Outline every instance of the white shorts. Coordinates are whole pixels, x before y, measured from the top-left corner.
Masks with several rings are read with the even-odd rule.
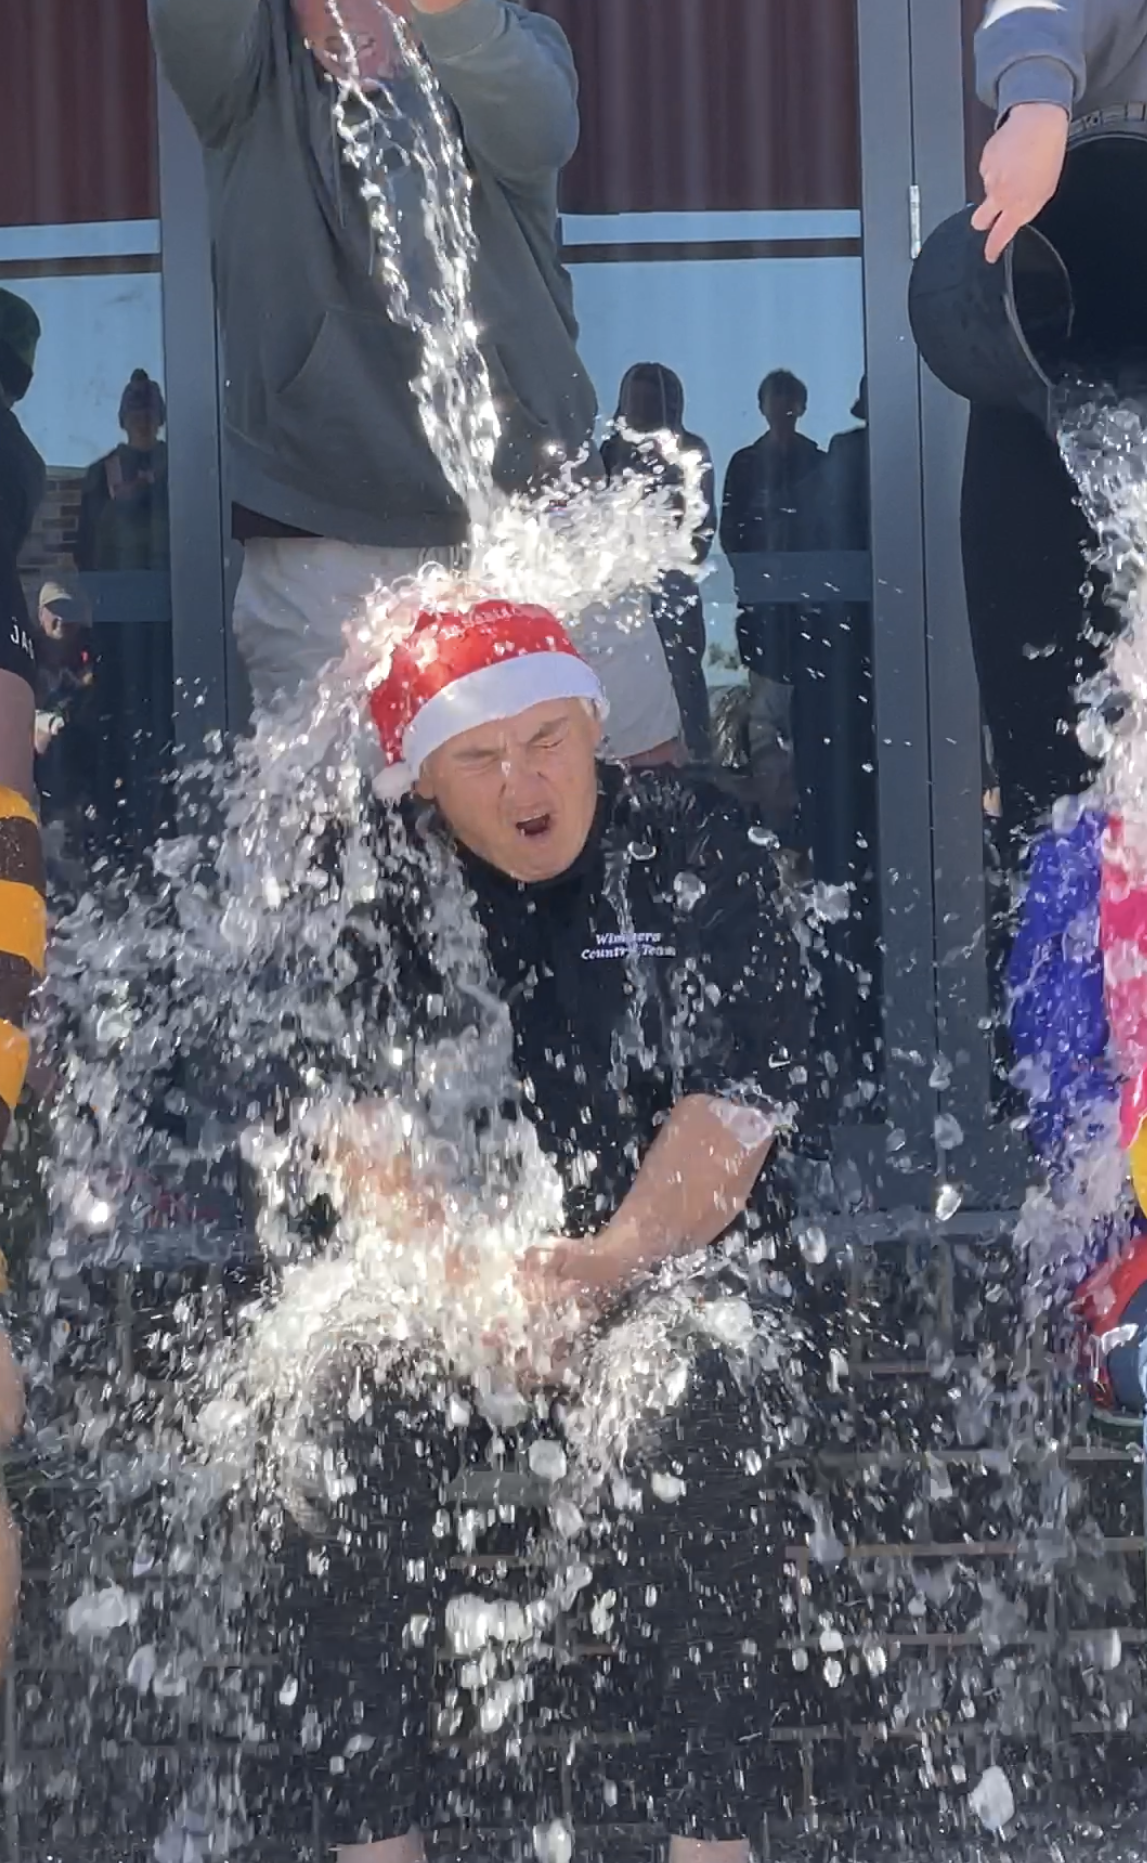
[[[346,649],[346,626],[358,620],[375,591],[416,573],[427,561],[451,562],[453,552],[359,546],[328,540],[258,538],[245,544],[243,568],[234,604],[233,625],[238,648],[246,666],[256,707],[265,707],[279,697],[295,695],[333,661],[341,659]]]
[[[651,596],[637,590],[620,601],[587,609],[568,627],[572,641],[597,674],[610,704],[603,748],[606,755],[626,762],[681,739],[681,716],[664,650],[655,620]]]
[[[432,560],[456,565],[460,552],[358,546],[330,540],[254,539],[244,547],[244,563],[233,611],[234,636],[247,669],[256,706],[265,707],[279,697],[294,696],[346,650],[346,626],[357,621],[375,592],[413,574]],[[649,595],[637,592],[617,602],[587,609],[570,627],[571,637],[601,681],[610,705],[604,749],[607,755],[628,761],[672,742],[681,736],[680,712]]]

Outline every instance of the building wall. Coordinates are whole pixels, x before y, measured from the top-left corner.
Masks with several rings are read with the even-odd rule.
[[[148,33],[146,0],[4,0],[4,54],[0,66],[0,228],[155,218],[158,211],[155,80]]]

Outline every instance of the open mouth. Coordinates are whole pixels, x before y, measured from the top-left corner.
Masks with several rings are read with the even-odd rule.
[[[543,812],[517,823],[518,832],[527,839],[536,840],[543,838],[550,830],[552,823],[552,815],[548,812]]]

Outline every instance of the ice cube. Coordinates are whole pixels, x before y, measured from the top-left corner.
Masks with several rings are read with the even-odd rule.
[[[559,1444],[549,1441],[541,1441],[531,1444],[528,1455],[528,1461],[531,1472],[542,1480],[553,1481],[561,1480],[566,1474],[568,1465],[565,1453]]]
[[[1001,1832],[1011,1820],[1015,1811],[1014,1795],[1007,1776],[999,1766],[990,1766],[983,1774],[969,1796],[970,1807],[986,1830],[996,1833]]]

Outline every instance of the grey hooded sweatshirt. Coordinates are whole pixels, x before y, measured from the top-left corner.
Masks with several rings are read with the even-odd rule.
[[[416,548],[449,546],[465,540],[468,518],[427,444],[410,385],[420,363],[417,339],[390,319],[356,176],[344,161],[332,114],[337,91],[302,41],[290,0],[149,0],[153,37],[164,70],[207,150],[217,286],[226,372],[225,423],[235,503],[279,526],[357,544]],[[571,285],[557,251],[557,180],[578,139],[577,78],[570,47],[558,26],[505,0],[463,0],[453,11],[417,15],[419,37],[459,122],[472,180],[472,212],[479,255],[474,284],[475,307],[503,424],[497,476],[506,487],[524,488],[556,457],[577,455],[591,437],[596,411],[594,392],[579,357]]]
[[[1057,103],[1075,117],[1113,106],[1147,102],[1147,0],[990,0],[976,38],[977,89],[982,100],[1001,118],[1016,105],[1033,102]]]

